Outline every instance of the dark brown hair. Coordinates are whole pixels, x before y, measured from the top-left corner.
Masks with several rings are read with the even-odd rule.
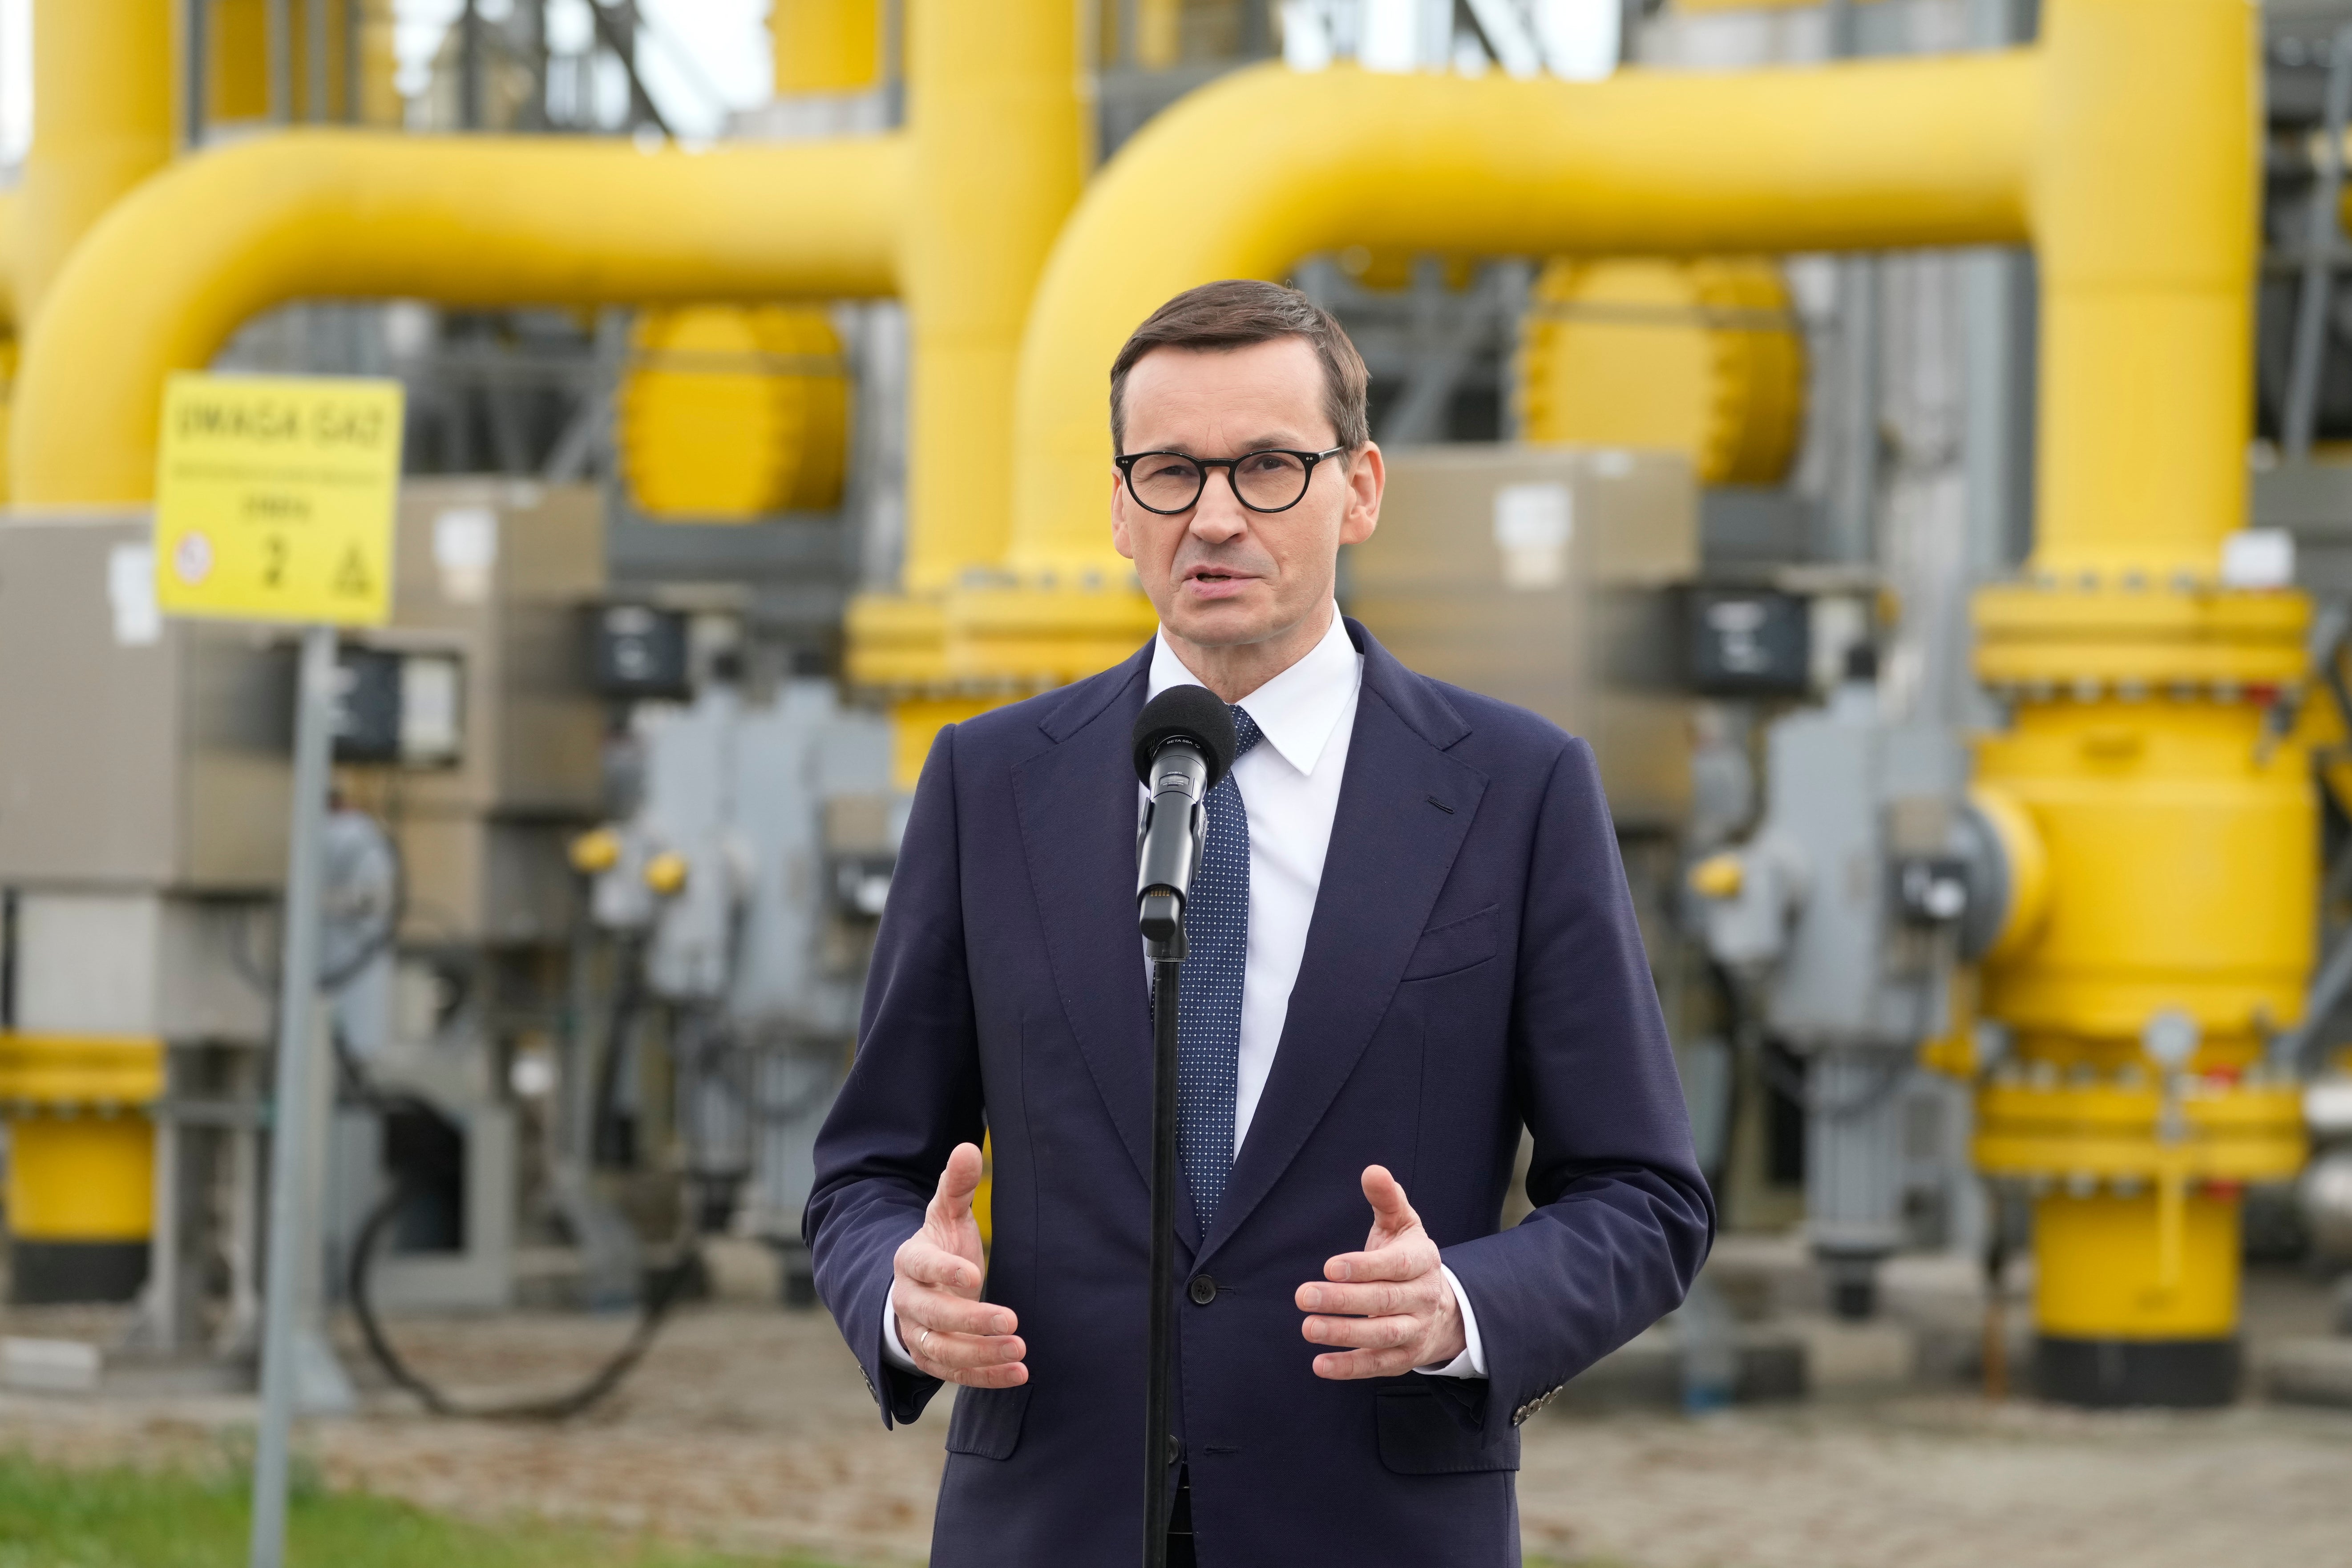
[[[1332,313],[1295,289],[1255,279],[1226,279],[1192,288],[1164,302],[1130,335],[1116,358],[1110,374],[1110,414],[1115,449],[1123,450],[1125,384],[1134,365],[1154,349],[1231,350],[1286,337],[1303,338],[1315,350],[1325,381],[1324,406],[1339,443],[1352,453],[1370,440],[1367,404],[1368,373],[1361,356]]]

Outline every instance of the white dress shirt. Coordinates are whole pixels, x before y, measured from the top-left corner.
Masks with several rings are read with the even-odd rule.
[[[1333,826],[1356,715],[1363,662],[1335,610],[1328,631],[1310,652],[1241,700],[1263,738],[1233,765],[1233,777],[1248,816],[1251,854],[1247,943],[1240,1026],[1234,1146],[1238,1159],[1274,1063],[1306,944]],[[1445,1365],[1418,1369],[1435,1375],[1484,1378],[1487,1372],[1475,1314],[1460,1282],[1449,1268],[1443,1270],[1460,1307],[1466,1349]],[[1181,662],[1163,632],[1155,639],[1147,700],[1176,686],[1203,684]],[[897,1331],[895,1313],[885,1304],[885,1346],[893,1363],[912,1371]],[[1139,784],[1139,806],[1148,796]]]

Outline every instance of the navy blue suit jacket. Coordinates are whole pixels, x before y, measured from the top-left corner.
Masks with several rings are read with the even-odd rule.
[[[1350,620],[1365,674],[1320,890],[1273,1069],[1207,1234],[1180,1200],[1177,1424],[1204,1568],[1331,1563],[1516,1564],[1517,1424],[1569,1379],[1677,1304],[1709,1246],[1714,1220],[1591,750],[1536,715],[1411,673]],[[1146,1329],[1151,1038],[1134,900],[1138,805],[1129,735],[1146,697],[1150,647],[1114,670],[943,731],[924,767],[879,935],[855,1065],[820,1137],[806,1226],[820,1292],[864,1367],[887,1424],[916,1419],[940,1384],[887,1363],[880,1331],[896,1249],[915,1230],[952,1145],[992,1133],[993,1228],[986,1295],[1018,1312],[1031,1378],[1013,1390],[957,1390],[932,1559],[935,1567],[1130,1564],[1138,1556]],[[1489,1379],[1318,1380],[1292,1294],[1334,1255],[1361,1247],[1370,1221],[1359,1173],[1376,1162],[1394,1172],[1469,1296],[1481,1329]],[[1534,1133],[1529,1218],[1497,1228],[1523,1124]],[[1217,1288],[1203,1305],[1186,1283],[1206,1273]]]

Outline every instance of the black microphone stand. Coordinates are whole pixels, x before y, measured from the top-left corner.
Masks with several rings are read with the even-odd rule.
[[[1151,1226],[1146,1416],[1145,1568],[1165,1568],[1168,1548],[1170,1477],[1175,1456],[1170,1419],[1171,1401],[1171,1372],[1174,1283],[1174,1216],[1177,1162],[1177,1097],[1180,972],[1186,951],[1180,899],[1160,890],[1142,899],[1140,923],[1150,964],[1154,1044],[1154,1085],[1150,1203]]]

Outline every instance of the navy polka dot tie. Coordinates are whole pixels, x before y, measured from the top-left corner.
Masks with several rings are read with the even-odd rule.
[[[1180,1158],[1202,1228],[1205,1231],[1219,1206],[1234,1155],[1239,1037],[1246,958],[1250,875],[1250,837],[1245,806],[1231,771],[1206,797],[1207,831],[1202,863],[1182,911],[1188,951],[1181,973],[1178,1082],[1178,1131]],[[1243,708],[1234,707],[1237,761],[1261,739],[1261,731]]]

